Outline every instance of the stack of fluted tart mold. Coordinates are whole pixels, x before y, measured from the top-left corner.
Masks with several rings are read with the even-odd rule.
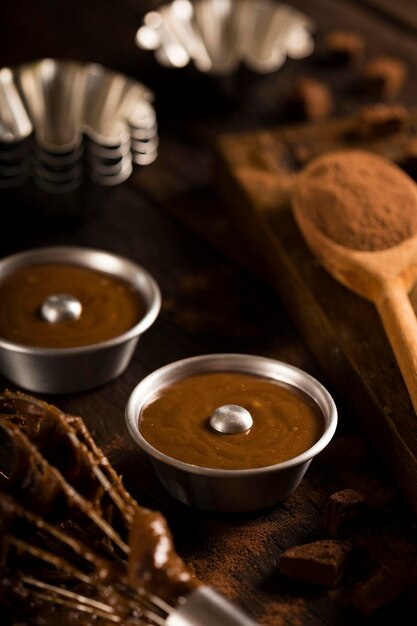
[[[37,625],[64,623],[69,626],[100,624],[194,626],[215,624],[249,626],[255,624],[234,606],[199,581],[176,553],[168,527],[161,514],[140,507],[124,487],[119,477],[93,439],[81,418],[62,413],[59,409],[33,397],[5,391],[0,396],[0,604],[19,623]]]
[[[107,69],[100,65],[50,59],[45,59],[10,68],[0,69],[0,189],[17,187],[31,177],[39,188],[51,193],[66,193],[77,189],[85,176],[100,185],[110,186],[120,184],[130,176],[134,164],[146,165],[156,160],[158,143],[157,125],[152,92],[142,84],[126,76]]]
[[[75,393],[100,386],[113,380],[127,368],[142,334],[153,324],[160,310],[161,297],[158,285],[145,268],[125,258],[102,250],[73,246],[57,246],[28,250],[3,258],[0,262],[0,298],[4,305],[0,310],[0,372],[21,388],[38,393]]]
[[[137,47],[147,50],[154,50],[157,61],[164,66],[179,68],[192,63],[198,71],[211,74],[226,75],[235,72],[242,62],[255,73],[265,74],[278,70],[285,62],[287,58],[300,59],[309,56],[314,50],[313,32],[315,28],[314,22],[304,14],[288,5],[267,0],[198,0],[193,3],[188,0],[174,0],[146,14],[136,36]]]

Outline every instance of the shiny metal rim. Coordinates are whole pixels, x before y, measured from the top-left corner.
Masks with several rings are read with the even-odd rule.
[[[69,246],[60,246],[35,249],[9,256],[0,261],[0,280],[17,270],[31,265],[56,262],[67,263],[97,270],[112,275],[130,283],[144,298],[148,308],[147,313],[136,325],[126,332],[110,340],[85,346],[70,348],[40,348],[14,343],[0,337],[0,349],[37,356],[71,356],[77,354],[93,352],[119,345],[139,336],[149,328],[155,320],[159,312],[161,304],[161,295],[158,285],[151,275],[141,266],[123,257],[104,251],[95,249]]]
[[[283,470],[307,462],[324,449],[333,437],[337,424],[337,409],[333,399],[325,387],[313,377],[302,370],[283,362],[261,356],[242,354],[214,354],[194,357],[174,362],[155,371],[140,382],[132,392],[126,405],[125,418],[128,430],[141,449],[160,462],[189,473],[217,477],[254,476]],[[149,398],[159,389],[189,375],[202,373],[229,371],[259,375],[292,385],[305,392],[318,403],[325,420],[325,429],[323,434],[313,446],[300,455],[278,464],[253,469],[227,470],[201,467],[173,459],[151,446],[141,434],[138,425],[141,410]]]

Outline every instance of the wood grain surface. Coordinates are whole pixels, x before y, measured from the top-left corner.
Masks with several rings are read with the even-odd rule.
[[[98,247],[124,255],[144,265],[158,279],[163,295],[162,313],[153,327],[142,338],[130,367],[116,382],[88,393],[50,398],[65,410],[82,415],[134,496],[142,503],[162,510],[169,520],[179,553],[194,566],[199,577],[244,607],[259,622],[268,626],[301,626],[363,624],[415,624],[413,593],[404,594],[367,619],[352,606],[353,589],[382,566],[411,568],[416,549],[416,521],[380,463],[358,433],[346,401],[309,351],[271,288],[253,275],[254,257],[238,237],[211,182],[211,144],[221,131],[258,129],[285,121],[281,108],[282,98],[299,72],[317,72],[345,96],[338,99],[337,114],[348,113],[357,104],[349,89],[352,80],[315,65],[315,61],[289,62],[280,73],[261,79],[243,71],[229,81],[200,77],[191,68],[179,72],[158,68],[151,54],[137,51],[132,40],[145,10],[159,3],[139,0],[75,2],[18,0],[1,6],[0,58],[2,66],[45,56],[77,58],[100,62],[143,80],[155,90],[161,138],[160,156],[154,165],[136,171],[130,180],[119,188],[104,191],[89,185],[74,203],[53,200],[30,185],[15,193],[1,193],[2,221],[1,256],[38,245],[73,244]],[[292,497],[272,510],[249,516],[219,516],[200,513],[175,502],[159,484],[149,464],[130,439],[124,424],[124,405],[133,387],[148,373],[169,362],[188,356],[216,351],[237,351],[276,357],[307,370],[326,384],[336,397],[341,421],[336,438],[312,465],[302,485]],[[328,590],[288,580],[279,573],[277,564],[281,551],[293,545],[327,537],[323,519],[330,493],[348,487],[360,490],[368,500],[369,516],[352,534],[356,550],[339,587]],[[411,60],[417,52],[417,39],[389,18],[356,3],[328,0],[293,2],[313,15],[322,29],[349,25],[365,33],[373,50],[389,50]],[[372,306],[368,306],[369,328],[364,326],[357,351],[371,350],[375,321]],[[402,385],[387,349],[387,375],[393,388]],[[352,384],[343,368],[340,372],[346,396],[352,395]],[[336,287],[332,310],[335,319],[343,312]],[[64,217],[65,209],[79,209],[82,200],[82,215]],[[412,81],[403,94],[405,102],[413,102]],[[354,391],[360,405],[362,390],[360,386]],[[331,355],[339,364],[338,353]],[[367,410],[375,411],[375,402]]]

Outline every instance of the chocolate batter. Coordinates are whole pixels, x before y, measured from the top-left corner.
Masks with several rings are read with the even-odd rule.
[[[0,284],[0,337],[19,344],[48,348],[66,348],[89,345],[108,340],[129,330],[142,318],[146,311],[146,306],[141,294],[131,288],[129,284],[108,274],[80,266],[59,264],[46,264],[20,269],[4,279]],[[51,294],[69,293],[81,302],[83,308],[80,318],[52,323],[41,318],[40,310],[43,303]]]
[[[196,375],[177,381],[158,392],[141,411],[139,427],[142,435],[152,446],[175,459],[203,467],[223,469],[247,469],[276,464],[299,455],[317,442],[324,430],[324,419],[319,407],[313,399],[294,387],[269,379],[233,372],[223,372]],[[209,423],[210,416],[216,408],[227,404],[237,404],[247,409],[252,415],[253,425],[248,432],[233,434],[222,434],[212,429]]]

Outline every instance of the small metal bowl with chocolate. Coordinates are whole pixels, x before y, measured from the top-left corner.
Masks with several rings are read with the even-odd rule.
[[[331,441],[337,425],[337,410],[331,395],[318,381],[302,370],[282,362],[263,357],[239,354],[212,354],[176,361],[154,372],[141,381],[133,391],[126,406],[126,422],[130,433],[141,449],[148,454],[159,478],[168,491],[182,502],[202,509],[221,512],[247,512],[268,508],[287,498],[298,486],[312,459]]]
[[[144,268],[127,259],[104,251],[87,248],[63,246],[34,249],[7,257],[0,261],[0,296],[2,303],[0,311],[0,371],[14,383],[28,390],[45,393],[72,393],[100,386],[115,378],[123,372],[129,363],[141,334],[151,326],[159,312],[161,300],[159,288],[154,280]]]

